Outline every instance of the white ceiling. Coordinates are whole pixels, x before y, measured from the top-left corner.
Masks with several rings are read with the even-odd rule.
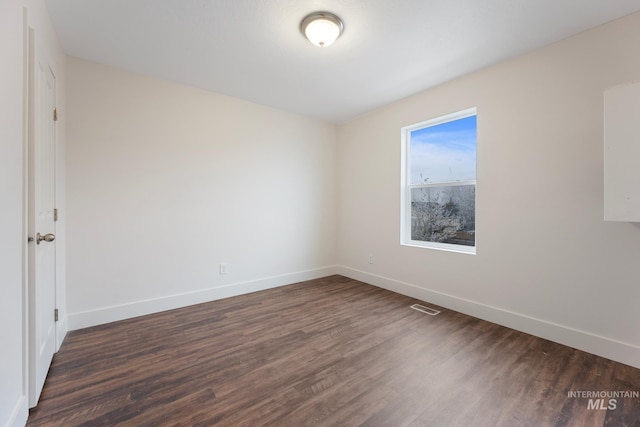
[[[464,74],[551,43],[633,12],[640,10],[640,0],[46,0],[47,6],[64,50],[70,55],[232,96],[335,123],[342,123],[376,108]],[[303,17],[315,10],[331,11],[341,17],[345,25],[344,33],[331,47],[323,48],[314,47],[300,34],[299,25]]]

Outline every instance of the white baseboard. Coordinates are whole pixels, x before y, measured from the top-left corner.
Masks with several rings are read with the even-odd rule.
[[[344,266],[336,266],[336,273],[360,281],[462,313],[498,324],[542,338],[635,367],[640,369],[640,347],[632,344],[619,341],[521,314],[424,288],[408,283],[381,276]]]
[[[22,396],[22,397],[17,403],[13,412],[6,425],[8,427],[24,427],[28,420],[28,402],[26,396]]]
[[[138,301],[115,306],[111,306],[77,313],[68,313],[68,330],[75,330],[149,314],[188,306],[258,291],[277,287],[336,274],[336,266],[328,266],[315,269],[259,279],[191,292],[146,300]]]

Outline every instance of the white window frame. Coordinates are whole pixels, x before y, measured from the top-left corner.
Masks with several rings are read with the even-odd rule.
[[[419,241],[411,239],[411,189],[452,186],[474,185],[476,188],[476,203],[477,201],[477,180],[418,184],[411,184],[411,174],[409,160],[411,157],[410,147],[411,137],[411,132],[421,129],[473,116],[477,116],[477,108],[473,107],[457,112],[445,115],[418,123],[403,127],[401,132],[401,215],[400,244],[406,246],[420,247],[469,254],[476,254],[477,241],[477,233],[474,246],[470,246],[447,243]]]

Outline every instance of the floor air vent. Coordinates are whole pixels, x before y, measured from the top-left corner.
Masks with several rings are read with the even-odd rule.
[[[441,312],[432,308],[428,307],[418,304],[414,304],[409,307],[411,308],[418,311],[422,312],[426,314],[434,316],[440,313]]]

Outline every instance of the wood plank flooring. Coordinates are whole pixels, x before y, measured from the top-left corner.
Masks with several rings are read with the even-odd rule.
[[[54,359],[39,405],[29,416],[28,426],[342,426],[482,426],[627,426],[640,427],[640,399],[617,398],[615,409],[588,409],[588,398],[569,398],[568,391],[640,391],[640,370],[446,309],[433,317],[408,308],[416,300],[340,276],[330,277],[71,332]]]

